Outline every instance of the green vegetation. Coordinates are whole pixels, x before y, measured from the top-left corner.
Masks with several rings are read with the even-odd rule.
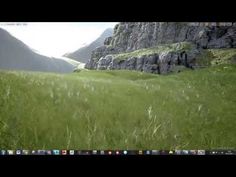
[[[232,48],[226,49],[228,48],[224,48],[222,49],[207,49],[203,50],[202,54],[201,54],[197,60],[199,65],[208,66],[213,65],[228,64],[234,62],[235,64],[236,58],[236,48]]]
[[[157,47],[147,48],[141,49],[130,52],[122,53],[113,55],[116,60],[125,60],[132,57],[138,57],[146,55],[156,54],[160,54],[162,52],[174,52],[189,51],[194,48],[194,44],[193,44],[189,42],[179,42],[181,43],[164,44],[156,46]],[[228,48],[223,48],[221,49],[204,49],[202,50],[202,54],[197,57],[197,62],[199,66],[207,66],[223,64],[228,64],[234,62],[235,64],[236,60],[236,48],[232,48],[226,49]]]
[[[115,59],[120,60],[125,60],[131,57],[138,57],[146,55],[156,54],[160,54],[162,52],[174,52],[178,51],[191,50],[193,48],[193,44],[189,42],[180,42],[178,43],[164,44],[156,46],[156,47],[149,48],[145,48],[137,50],[131,52],[116,54],[114,56]]]
[[[235,63],[236,59],[236,48],[231,48],[229,49],[209,49],[209,51],[213,54],[214,58],[211,62],[212,65],[223,64],[231,63],[233,60]]]
[[[236,138],[235,133],[236,121],[235,117],[236,113],[236,65],[220,65],[213,67],[207,68],[196,71],[185,71],[178,74],[164,76],[131,71],[89,71],[83,70],[78,73],[66,74],[54,74],[30,72],[8,71],[0,71],[0,149],[7,149],[86,149],[195,149],[236,148]]]
[[[77,68],[76,69],[75,68],[73,72],[77,72],[77,73],[82,71],[84,69]]]

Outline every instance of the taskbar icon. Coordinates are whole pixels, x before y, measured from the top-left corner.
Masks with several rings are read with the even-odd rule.
[[[19,156],[24,155],[47,155],[60,156],[58,155],[67,156],[74,156],[79,155],[84,156],[88,155],[97,156],[99,155],[104,156],[102,155],[109,156],[131,156],[135,155],[144,156],[170,155],[172,156],[177,155],[184,155],[184,156],[188,155],[192,156],[197,155],[201,156],[206,155],[236,155],[236,150],[72,150],[74,149],[66,150],[61,150],[57,149],[51,150],[27,150],[23,149],[23,150],[19,149],[15,150],[6,150],[2,149],[1,151],[0,149],[0,154],[1,156],[8,155],[12,156],[13,155]]]

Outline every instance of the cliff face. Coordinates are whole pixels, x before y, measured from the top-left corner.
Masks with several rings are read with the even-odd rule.
[[[205,48],[210,48],[215,47],[219,48],[224,47],[236,47],[235,39],[236,35],[235,30],[235,25],[233,28],[233,23],[220,23],[216,24],[212,23],[181,23],[173,22],[175,23],[159,22],[155,22],[151,23],[121,23],[117,25],[114,31],[114,35],[112,41],[111,39],[111,44],[114,48],[118,48],[119,52],[135,50],[154,46],[158,44],[179,42],[188,41],[194,42]]]
[[[155,65],[155,73],[161,73],[160,65],[161,61],[164,62],[169,63],[169,65],[183,65],[181,61],[186,60],[184,66],[188,67],[191,62],[191,67],[195,65],[193,61],[200,52],[201,54],[201,49],[220,48],[236,48],[236,23],[191,23],[169,22],[152,22],[148,23],[144,22],[136,23],[123,22],[115,26],[113,36],[104,40],[104,46],[99,47],[94,50],[91,58],[85,67],[89,69],[137,69],[137,58],[140,60],[140,57],[147,61],[150,56],[149,54],[156,56],[156,62],[146,62]],[[186,42],[191,43],[191,51],[180,47],[180,48],[162,52],[160,51],[148,54],[142,53],[140,56],[136,55],[136,59],[134,59],[130,56],[123,60],[116,60],[118,54],[125,53],[134,53],[143,49],[149,49],[154,47],[163,46],[163,44],[186,43]],[[130,66],[130,58],[133,63],[131,68]],[[144,67],[143,65],[141,71],[145,71]],[[183,51],[185,55],[183,60]],[[167,69],[163,72],[169,72]],[[151,70],[147,70],[147,72],[151,72]],[[163,58],[162,56],[169,56]],[[109,57],[105,56],[109,55]]]

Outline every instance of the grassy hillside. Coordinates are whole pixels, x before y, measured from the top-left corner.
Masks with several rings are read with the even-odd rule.
[[[137,50],[130,52],[115,54],[114,53],[114,58],[117,60],[125,60],[131,57],[139,57],[144,55],[159,54],[163,52],[179,52],[187,50],[190,50],[194,48],[194,44],[193,44],[189,42],[177,42],[179,43],[164,44],[149,48],[145,48]]]
[[[205,66],[211,66],[225,64],[236,63],[236,48],[223,48],[221,49],[207,49],[203,50],[202,54],[198,56],[198,64]]]
[[[88,71],[84,70],[78,73],[68,74],[51,74],[27,72],[0,71],[0,149],[51,149],[55,148],[62,149],[68,148],[75,149],[195,149],[236,148],[236,121],[235,117],[236,113],[236,65],[221,65],[196,71],[185,71],[179,74],[163,76],[131,71]]]

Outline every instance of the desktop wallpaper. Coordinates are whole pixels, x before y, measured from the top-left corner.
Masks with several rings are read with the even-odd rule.
[[[65,23],[5,23],[0,23],[0,149],[54,149],[115,150],[119,149],[128,150],[163,149],[167,150],[186,149],[236,149],[236,144],[236,64],[236,23],[232,22],[115,22],[87,23],[83,22]]]

